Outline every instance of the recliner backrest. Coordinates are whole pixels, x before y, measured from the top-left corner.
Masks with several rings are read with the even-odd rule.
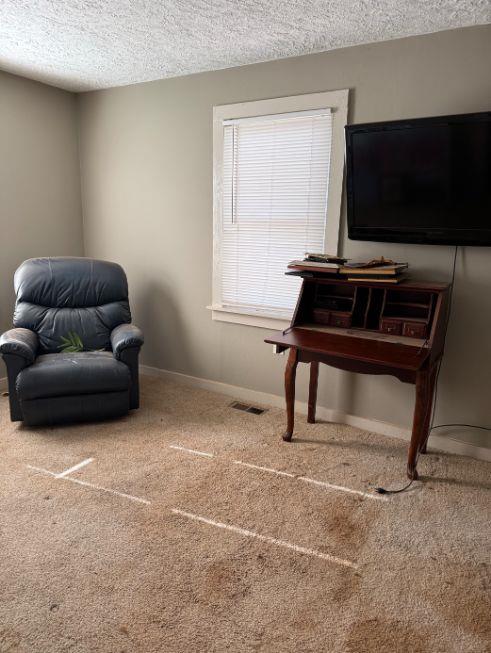
[[[80,337],[86,350],[110,349],[110,332],[119,324],[132,322],[128,299],[128,290],[125,272],[118,264],[100,260],[72,257],[32,258],[21,264],[14,276],[16,299],[14,318],[14,326],[28,328],[38,334],[41,354],[59,352],[62,338],[75,331]]]

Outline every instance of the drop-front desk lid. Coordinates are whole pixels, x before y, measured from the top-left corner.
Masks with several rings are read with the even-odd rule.
[[[412,371],[419,371],[431,352],[426,341],[399,337],[388,336],[376,332],[372,333],[365,331],[353,329],[317,329],[306,326],[296,326],[284,332],[274,332],[265,342],[287,348],[294,347],[309,352],[345,359],[361,361],[378,365]]]

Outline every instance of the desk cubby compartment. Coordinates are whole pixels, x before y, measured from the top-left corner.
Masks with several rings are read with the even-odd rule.
[[[369,288],[369,291],[367,299],[367,303],[365,311],[363,328],[371,330],[378,330],[381,316],[383,309],[385,297],[385,290],[380,288]]]
[[[314,308],[336,311],[352,313],[352,311],[356,288],[348,285],[339,285],[319,283],[316,286],[314,302]]]
[[[348,285],[323,283],[317,283],[315,288],[314,299],[312,310],[312,319],[315,324],[345,328],[350,327],[356,288]]]
[[[426,292],[410,291],[386,290],[386,294],[380,321],[380,331],[387,333],[400,334],[408,337],[423,338],[426,336],[433,308],[433,294]]]

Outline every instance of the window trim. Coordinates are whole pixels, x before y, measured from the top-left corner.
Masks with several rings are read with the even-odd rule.
[[[213,264],[212,305],[207,307],[212,311],[212,319],[272,329],[288,326],[292,315],[275,316],[262,312],[256,315],[250,311],[224,306],[221,300],[221,259],[223,156],[223,121],[274,114],[280,114],[329,108],[332,113],[332,133],[329,187],[327,211],[331,219],[326,222],[325,243],[336,243],[330,247],[330,253],[337,254],[339,247],[339,232],[341,213],[341,204],[344,173],[344,128],[347,123],[348,89],[339,90],[268,99],[213,107]]]

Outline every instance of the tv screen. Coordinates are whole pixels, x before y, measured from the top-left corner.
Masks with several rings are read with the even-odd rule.
[[[348,233],[350,239],[411,243],[466,245],[491,245],[491,112],[346,126],[347,166]]]

